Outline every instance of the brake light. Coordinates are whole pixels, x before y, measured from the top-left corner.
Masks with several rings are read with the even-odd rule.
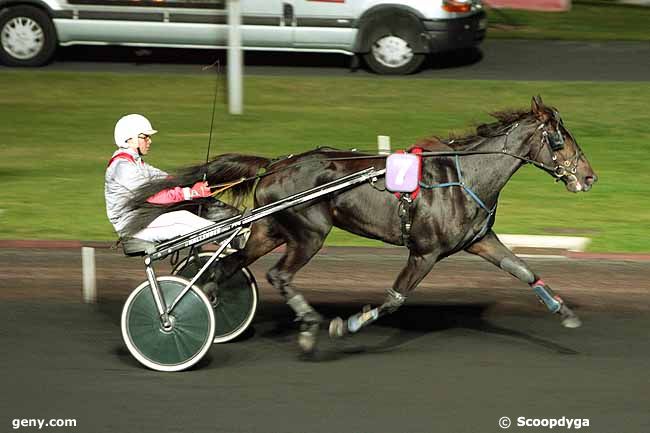
[[[450,12],[462,13],[471,11],[471,0],[443,0],[443,4],[442,7],[445,11]]]

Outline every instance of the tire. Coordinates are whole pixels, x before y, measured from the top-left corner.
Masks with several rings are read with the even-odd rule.
[[[256,313],[259,301],[258,288],[253,275],[248,268],[244,267],[236,272],[230,279],[219,285],[217,298],[213,305],[216,323],[216,327],[214,339],[215,344],[228,342],[234,340],[246,331],[250,326]],[[192,278],[214,253],[204,252],[198,255],[200,264],[198,267],[194,256],[184,259],[172,270],[172,274],[181,276],[188,279]],[[200,286],[208,282],[208,278],[205,274],[195,283]]]
[[[369,18],[362,33],[362,45],[365,49],[364,59],[369,68],[376,73],[384,75],[404,75],[414,73],[419,69],[426,58],[427,46],[422,39],[422,26],[419,20],[409,14],[398,12],[388,15],[379,15],[373,18]]]
[[[3,10],[0,14],[0,62],[8,66],[27,67],[42,66],[52,60],[58,43],[54,26],[52,21],[46,12],[34,7],[21,5]]]
[[[199,288],[193,286],[176,305],[170,314],[173,325],[170,330],[163,329],[150,287],[149,282],[145,281],[134,290],[126,301],[122,311],[121,326],[123,339],[130,353],[141,363],[150,369],[166,372],[180,371],[191,367],[201,360],[211,346],[214,337],[215,321],[213,310],[209,300]],[[189,281],[179,277],[166,276],[156,278],[166,303],[170,305],[178,294],[185,288]]]

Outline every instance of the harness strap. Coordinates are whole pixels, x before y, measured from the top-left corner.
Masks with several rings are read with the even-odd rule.
[[[257,172],[255,176],[255,180],[254,183],[252,190],[252,195],[253,201],[255,200],[255,196],[258,185],[260,181],[263,176],[267,171],[268,167],[274,162],[271,162],[270,164],[264,167],[260,167]]]
[[[420,181],[419,186],[425,189],[433,189],[457,186],[461,187],[466,194],[470,196],[475,203],[487,213],[487,216],[483,226],[479,232],[473,238],[472,243],[483,237],[488,231],[490,222],[496,210],[496,203],[492,209],[488,208],[485,204],[475,192],[465,184],[462,172],[459,155],[455,155],[455,164],[458,180],[459,181],[428,185]]]
[[[421,188],[422,169],[423,165],[422,157],[423,149],[415,146],[407,150],[408,153],[412,153],[417,155],[419,160],[418,185],[416,189],[411,193],[405,193],[395,192],[394,194],[399,201],[398,212],[400,219],[400,243],[410,249],[411,245],[410,235],[412,224],[412,209],[414,205],[414,200],[417,198]],[[405,150],[399,150],[395,153],[405,153]]]
[[[399,199],[398,214],[400,218],[400,240],[402,245],[410,249],[410,235],[412,223],[412,215],[413,199],[409,193],[405,193],[400,195]]]

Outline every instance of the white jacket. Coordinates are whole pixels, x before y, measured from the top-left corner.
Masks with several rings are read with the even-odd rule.
[[[167,173],[144,162],[138,152],[131,149],[120,148],[113,155],[113,157],[122,153],[130,155],[134,161],[124,158],[119,158],[114,159],[107,168],[105,174],[105,199],[107,215],[115,230],[122,238],[123,234],[122,231],[131,217],[133,212],[128,205],[133,196],[135,190],[154,179],[168,176]]]

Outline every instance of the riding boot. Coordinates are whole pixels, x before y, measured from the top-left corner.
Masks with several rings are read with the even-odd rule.
[[[236,250],[240,250],[244,249],[249,238],[251,234],[250,226],[242,229],[238,235],[230,242],[230,247]]]

